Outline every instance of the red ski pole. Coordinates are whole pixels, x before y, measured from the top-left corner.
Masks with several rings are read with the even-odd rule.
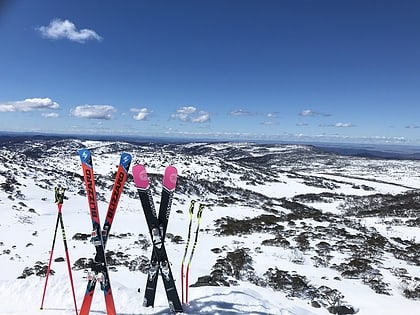
[[[66,257],[67,264],[69,275],[71,286],[74,304],[76,315],[78,315],[76,299],[75,294],[73,279],[72,274],[70,261],[67,243],[65,233],[63,220],[61,211],[62,203],[60,203],[59,205],[58,203],[59,212],[60,222],[63,238],[64,246]]]
[[[76,315],[78,315],[77,304],[76,302],[74,286],[68,249],[65,232],[63,219],[62,216],[62,210],[61,212],[63,202],[65,189],[61,187],[61,192],[59,186],[55,188],[55,202],[57,203],[58,211],[57,219],[54,233],[53,242],[48,265],[45,284],[44,287],[42,300],[40,309],[43,309],[43,307],[46,291],[49,276],[51,268],[51,264],[52,260],[56,237],[58,226],[59,221],[60,223],[63,240],[66,257],[69,275],[72,291],[74,304]]]
[[[50,250],[50,254],[48,266],[46,274],[46,278],[43,293],[42,300],[40,308],[42,311],[44,302],[46,291],[47,285],[51,268],[51,265],[55,243],[57,231],[60,215],[57,215],[57,217],[54,234],[51,251]]]

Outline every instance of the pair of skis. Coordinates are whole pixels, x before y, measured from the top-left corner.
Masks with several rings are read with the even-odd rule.
[[[181,264],[181,273],[182,303],[188,303],[189,274],[190,265],[197,245],[198,239],[199,230],[202,214],[204,208],[204,204],[200,204],[198,209],[197,216],[197,224],[195,232],[195,237],[193,245],[190,254],[189,259],[186,265],[186,271],[185,268],[185,264],[190,242],[193,218],[194,207],[195,205],[195,200],[191,200],[189,211],[189,223],[187,240],[186,244],[183,258]]]
[[[126,153],[121,154],[120,160],[114,183],[105,221],[102,230],[100,223],[95,184],[91,151],[87,149],[80,149],[79,154],[81,160],[84,180],[89,207],[93,230],[91,240],[95,247],[96,253],[93,261],[91,267],[92,272],[88,276],[88,283],[80,311],[79,315],[88,315],[90,310],[96,283],[100,283],[101,289],[104,293],[107,315],[116,315],[116,312],[111,287],[105,254],[105,250],[110,231],[117,208],[120,197],[123,191],[124,184],[126,180],[132,158],[130,154]]]
[[[61,198],[57,200],[57,192],[58,186],[55,191],[56,195],[56,203],[57,201],[58,212],[53,239],[52,246],[50,253],[49,261],[47,269],[46,278],[43,293],[40,309],[43,310],[44,302],[49,276],[51,270],[51,266],[57,233],[58,225],[60,223],[66,257],[67,264],[73,297],[73,299],[76,315],[78,315],[77,307],[74,288],[73,280],[70,261],[68,249],[65,232],[62,214],[62,209],[64,194],[65,189],[63,187],[60,193]]]
[[[159,213],[157,213],[154,204],[148,176],[145,167],[141,165],[135,165],[132,171],[135,184],[137,188],[153,244],[153,248],[146,285],[144,300],[144,306],[154,306],[158,276],[161,275],[164,285],[170,309],[173,313],[184,312],[178,295],[164,243],[172,202],[177,180],[177,169],[173,166],[169,166],[165,169]],[[83,173],[93,229],[92,241],[95,246],[96,254],[92,266],[93,277],[89,277],[86,291],[79,315],[88,315],[97,281],[101,283],[101,288],[104,292],[107,315],[115,315],[116,313],[105,255],[105,249],[110,230],[131,162],[131,155],[125,153],[121,154],[120,162],[115,180],[104,226],[102,230],[100,225],[91,153],[87,148],[78,151],[82,164]]]
[[[172,313],[184,312],[178,295],[170,265],[164,244],[169,217],[171,209],[172,200],[177,180],[177,169],[173,166],[167,166],[163,177],[161,199],[158,214],[156,211],[150,186],[150,182],[144,165],[135,165],[132,170],[134,182],[137,189],[144,213],[153,245],[153,249],[147,279],[143,305],[147,307],[154,305],[158,276],[161,274],[170,309]]]

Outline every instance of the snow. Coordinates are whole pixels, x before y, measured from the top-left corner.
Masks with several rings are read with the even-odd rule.
[[[0,314],[14,315],[29,314],[62,315],[75,314],[66,263],[52,261],[52,267],[56,273],[49,278],[43,311],[40,307],[45,278],[33,276],[17,280],[24,268],[38,261],[48,262],[57,211],[52,192],[39,186],[37,180],[43,180],[42,167],[46,173],[51,169],[51,165],[38,165],[38,174],[17,173],[25,197],[23,204],[37,210],[31,213],[11,200],[4,191],[0,191],[1,220],[0,229],[0,263],[2,270],[0,277]],[[340,273],[328,268],[315,268],[310,264],[308,255],[304,255],[305,262],[299,265],[292,262],[290,258],[294,255],[293,250],[267,246],[255,260],[255,269],[258,274],[273,266],[307,275],[310,281],[336,288],[344,294],[347,300],[358,307],[360,315],[420,314],[420,301],[408,300],[398,293],[401,289],[390,274],[384,273],[384,281],[391,283],[394,294],[390,296],[374,294],[368,286],[361,285],[359,279],[333,280]],[[324,308],[318,309],[311,306],[309,301],[287,297],[284,293],[240,281],[237,286],[225,287],[202,287],[190,288],[190,303],[184,307],[185,314],[231,315],[238,314],[318,315],[328,313]],[[251,206],[237,205],[222,207],[209,205],[204,210],[198,244],[190,272],[190,283],[195,282],[200,276],[209,274],[218,256],[209,249],[225,246],[230,249],[247,247],[254,251],[267,236],[260,233],[243,236],[215,237],[213,221],[224,216],[241,218],[257,216],[263,212]],[[142,307],[146,275],[140,272],[131,272],[120,265],[110,275],[115,303],[118,314],[169,314],[164,287],[159,279],[154,309]],[[69,185],[63,208],[63,216],[71,263],[78,257],[93,257],[94,247],[87,242],[73,240],[72,236],[79,232],[89,233],[91,228],[86,199],[74,186]],[[124,239],[110,238],[106,250],[120,250],[138,255],[143,254],[134,244],[135,237],[141,233],[148,237],[147,228],[139,200],[125,193],[121,198],[112,229],[112,234],[133,233],[134,237]],[[400,172],[402,161],[396,161],[385,165],[396,171],[387,175],[383,170],[376,178],[384,182],[377,182],[366,177],[362,179],[352,179],[335,174],[323,174],[324,178],[344,180],[336,192],[357,195],[373,193],[352,187],[365,184],[374,188],[374,192],[399,193],[409,190],[402,185],[420,187],[420,180],[411,169],[404,173]],[[300,178],[290,178],[279,172],[277,181],[255,186],[246,185],[232,175],[232,184],[272,197],[292,197],[299,194],[322,192],[326,189],[306,186]],[[191,196],[175,196],[167,232],[182,236],[185,240],[188,223],[188,206]],[[419,229],[414,227],[383,225],[379,218],[363,218],[363,224],[374,227],[381,233],[412,239],[419,235]],[[167,250],[178,289],[180,294],[180,266],[185,244],[168,243]],[[103,153],[102,157],[95,160],[95,176],[106,175],[113,171],[118,160],[118,154]],[[72,270],[77,301],[79,308],[86,288],[86,274],[80,270]],[[91,310],[91,314],[106,314],[102,291],[97,288]],[[317,202],[308,204],[325,212],[340,213],[338,200],[330,203]],[[81,174],[78,156],[63,158],[63,169]],[[65,257],[61,233],[58,233],[53,257]],[[199,163],[192,163],[189,169],[179,162],[180,175],[201,168]],[[85,147],[101,147],[107,153],[107,145],[98,141],[85,141]],[[164,166],[150,162],[149,173],[163,173]],[[270,154],[300,149],[299,145],[278,149],[270,148]],[[385,262],[390,268],[403,263],[389,256]],[[100,219],[105,219],[106,202],[99,201]],[[420,267],[404,265],[415,276],[420,277]],[[152,162],[153,154],[136,159]],[[219,150],[223,150],[228,144],[212,144]],[[210,172],[222,172],[216,164]],[[102,191],[108,201],[111,192]],[[9,167],[1,164],[0,170],[7,171]],[[150,247],[144,255],[151,256]],[[95,156],[100,156],[102,152],[96,151]],[[394,181],[397,172],[399,181]],[[0,177],[0,183],[4,182],[5,178]]]

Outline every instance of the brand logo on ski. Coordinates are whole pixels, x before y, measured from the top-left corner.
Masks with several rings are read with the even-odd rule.
[[[107,215],[107,217],[112,219],[114,216],[119,199],[123,184],[124,184],[126,175],[123,173],[118,173],[117,176],[116,181],[116,185],[115,189],[112,194],[110,202],[110,206]]]
[[[140,165],[135,165],[133,168],[133,178],[135,182],[136,187],[140,188],[145,189],[149,186],[149,180],[147,174],[147,173],[144,167]]]
[[[177,179],[177,174],[171,174],[170,179],[170,181],[175,187]]]
[[[84,149],[81,149],[79,155],[80,153],[81,158],[83,163],[86,163],[91,164],[89,160],[88,159],[90,156],[90,152],[88,150]]]
[[[163,180],[163,187],[171,191],[175,189],[177,180],[177,172],[176,168],[172,166],[168,166],[165,171],[165,174]]]
[[[88,169],[85,169],[86,182],[87,188],[87,192],[89,205],[91,216],[97,220],[98,216],[97,206],[95,193],[94,188],[94,184],[92,171]],[[86,153],[86,151],[83,152]]]
[[[129,166],[129,165],[131,162],[131,156],[127,154],[127,156],[126,154],[123,158],[123,164],[126,165],[128,164],[128,168]]]

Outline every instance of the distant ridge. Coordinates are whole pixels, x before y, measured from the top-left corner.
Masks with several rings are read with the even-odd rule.
[[[348,156],[361,157],[375,159],[419,160],[420,160],[420,146],[406,145],[396,145],[344,143],[311,142],[281,141],[259,141],[249,140],[251,143],[287,145],[294,144],[309,146],[324,152],[333,153]],[[24,141],[36,139],[54,140],[67,139],[79,139],[103,141],[121,141],[131,143],[179,144],[186,143],[204,142],[217,143],[231,143],[245,142],[245,140],[209,139],[202,139],[165,137],[155,136],[157,137],[137,136],[131,135],[127,136],[115,135],[95,135],[63,134],[28,132],[14,132],[0,131],[0,143],[18,143]]]
[[[313,146],[325,152],[329,152],[347,156],[362,157],[374,159],[387,159],[410,160],[420,160],[420,147],[409,146],[405,146],[399,145],[400,146],[388,145],[389,146],[382,145],[370,146],[367,148],[365,148],[361,145],[353,144],[355,145],[343,144],[341,146],[340,144],[327,146],[323,145],[315,145]]]

